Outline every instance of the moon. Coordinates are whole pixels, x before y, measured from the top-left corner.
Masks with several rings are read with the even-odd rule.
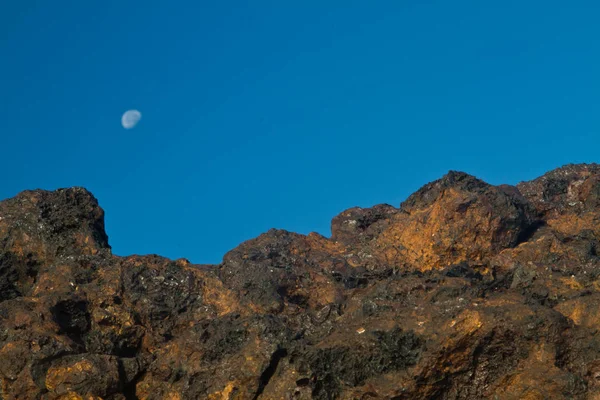
[[[131,129],[135,127],[141,119],[142,115],[138,110],[127,110],[122,116],[121,121],[123,128],[127,129]]]

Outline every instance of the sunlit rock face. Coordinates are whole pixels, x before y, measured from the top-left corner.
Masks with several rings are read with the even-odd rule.
[[[517,186],[493,186],[465,173],[452,172],[418,190],[399,206],[385,205],[345,210],[332,219],[332,238],[271,230],[230,250],[219,265],[194,265],[184,259],[171,260],[158,256],[112,256],[104,228],[104,214],[93,195],[81,188],[24,192],[0,203],[0,399],[398,399],[600,399],[600,167],[596,165],[569,165]]]

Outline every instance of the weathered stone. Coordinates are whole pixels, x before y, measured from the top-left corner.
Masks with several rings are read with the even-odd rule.
[[[397,208],[387,205],[347,209],[332,220],[332,238],[272,230],[229,251],[220,265],[208,266],[154,256],[113,257],[104,228],[103,211],[89,192],[79,188],[54,191],[28,191],[0,203],[0,399],[84,400],[183,399],[585,399],[600,398],[600,214],[600,168],[596,165],[570,165],[516,186],[493,186],[464,173],[452,172],[420,189]]]

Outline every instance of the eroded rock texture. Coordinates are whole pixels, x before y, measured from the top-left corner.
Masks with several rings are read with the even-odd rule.
[[[27,191],[0,204],[0,399],[106,399],[320,399],[600,399],[600,165],[570,165],[516,186],[493,186],[464,173],[452,172],[412,194],[399,208],[388,205],[346,210],[332,220],[332,238],[273,230],[248,241],[226,254],[221,265],[193,265],[185,260],[170,260],[157,256],[112,256],[103,224],[103,212],[92,195],[82,188],[64,189],[53,192]]]

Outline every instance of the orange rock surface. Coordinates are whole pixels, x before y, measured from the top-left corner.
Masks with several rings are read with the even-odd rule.
[[[104,214],[93,195],[81,188],[24,192],[0,203],[0,399],[58,400],[211,399],[600,399],[600,165],[567,165],[534,180],[513,186],[493,186],[462,172],[452,172],[420,189],[398,207],[387,205],[345,210],[333,219],[331,238],[271,230],[230,250],[219,265],[200,265],[154,256],[112,256],[104,228]]]

